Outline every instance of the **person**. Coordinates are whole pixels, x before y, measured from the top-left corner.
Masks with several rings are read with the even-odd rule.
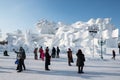
[[[44,55],[45,57],[44,50],[42,49],[42,45],[39,50],[40,56],[40,57],[44,62]]]
[[[72,67],[71,62],[73,63],[73,61],[72,52],[70,48],[69,47],[67,52],[68,60],[68,64],[70,67],[71,65]]]
[[[24,61],[26,58],[25,49],[24,51],[23,47],[20,47],[19,52],[15,51],[15,49],[12,50],[16,53],[17,53],[17,57],[18,61],[17,69],[15,69],[19,71],[17,72],[19,72],[23,71],[22,67],[22,65],[25,71],[26,69],[24,62]]]
[[[42,45],[39,49],[39,54],[40,52],[39,58],[41,58],[41,57]]]
[[[22,48],[24,47],[20,47],[20,48],[22,55],[22,65],[25,71],[26,69],[26,67],[24,61],[26,58],[26,54],[24,49]]]
[[[52,49],[52,58],[55,58],[56,54],[56,50],[54,46]]]
[[[59,56],[60,50],[58,46],[57,47],[57,58],[59,58]]]
[[[38,48],[35,48],[34,51],[34,59],[37,60],[38,58],[37,52]]]
[[[112,50],[112,59],[116,60],[115,59],[116,54],[114,50]]]
[[[48,66],[50,65],[50,61],[51,57],[49,54],[49,49],[50,48],[46,47],[45,54],[45,70],[49,71],[50,70]]]
[[[81,49],[80,48],[76,54],[77,58],[78,73],[84,73],[83,70],[85,59],[85,58],[84,54],[83,54]]]
[[[12,50],[17,54],[17,58],[15,62],[16,65],[17,63],[17,67],[16,70],[20,70],[17,72],[21,72],[22,70],[22,66],[21,62],[20,58],[21,60],[21,56],[20,52],[15,51],[15,49]]]
[[[4,56],[9,56],[8,53],[8,51],[6,49],[3,53]]]

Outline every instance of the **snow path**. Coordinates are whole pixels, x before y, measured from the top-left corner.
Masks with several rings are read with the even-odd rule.
[[[61,58],[58,58],[52,59],[51,65],[49,66],[51,70],[52,71],[45,71],[44,68],[44,61],[39,60],[35,60],[33,59],[33,55],[28,55],[26,60],[25,61],[26,66],[27,70],[20,73],[17,73],[15,69],[16,69],[16,65],[14,63],[16,56],[17,55],[13,55],[13,54],[8,57],[2,56],[2,54],[0,54],[0,80],[62,80],[60,79],[65,80],[119,80],[120,78],[120,56],[118,56],[116,60],[109,59],[112,57],[107,55],[105,60],[101,60],[97,58],[92,59],[88,58],[86,58],[86,60],[84,70],[85,73],[83,74],[78,74],[77,72],[77,68],[75,64],[76,60],[75,54],[74,57],[74,63],[72,63],[72,66],[68,66],[67,63],[67,59],[65,54],[63,54],[62,53]]]

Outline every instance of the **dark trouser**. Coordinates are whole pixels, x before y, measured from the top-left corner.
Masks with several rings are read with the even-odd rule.
[[[45,70],[49,70],[49,66],[48,68],[49,65],[49,62],[47,61],[45,61]]]
[[[18,62],[17,69],[20,71],[22,71],[22,59],[19,59],[19,64]]]
[[[45,70],[46,70],[50,69],[48,67],[48,65],[45,61]]]
[[[57,58],[59,58],[59,53],[57,51]]]
[[[34,53],[34,59],[37,60],[38,58],[38,57],[37,53]]]
[[[45,70],[46,70],[50,69],[48,68],[48,64],[45,64]]]
[[[78,73],[84,72],[83,71],[83,66],[78,66]]]
[[[71,66],[71,61],[72,60],[68,59],[68,65]]]
[[[19,64],[17,66],[17,70],[22,71],[22,65],[25,71],[26,68],[24,63],[24,59],[20,59],[19,62]]]

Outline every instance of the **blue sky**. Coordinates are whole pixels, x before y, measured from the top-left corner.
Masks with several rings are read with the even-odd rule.
[[[0,28],[2,31],[2,33],[11,32],[16,30],[17,29],[25,30],[28,29],[34,29],[35,27],[35,25],[39,20],[44,18],[49,20],[57,22],[60,21],[67,24],[71,24],[77,21],[87,21],[92,18],[96,19],[97,18],[112,18],[112,22],[116,27],[120,27],[120,0],[0,0]]]

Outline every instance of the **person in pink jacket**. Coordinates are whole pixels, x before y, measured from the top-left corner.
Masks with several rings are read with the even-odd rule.
[[[44,51],[41,46],[39,50],[40,54],[40,58],[44,61],[44,55],[45,57]]]

